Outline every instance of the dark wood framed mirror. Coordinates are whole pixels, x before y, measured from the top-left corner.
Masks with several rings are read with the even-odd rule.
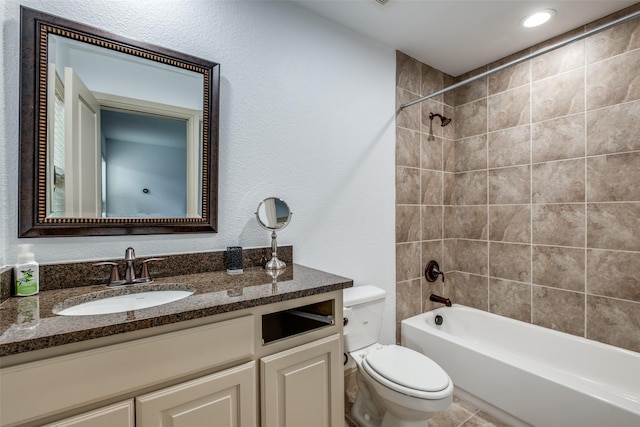
[[[19,220],[18,237],[72,236],[217,232],[219,93],[220,66],[216,63],[161,47],[137,41],[21,6]]]

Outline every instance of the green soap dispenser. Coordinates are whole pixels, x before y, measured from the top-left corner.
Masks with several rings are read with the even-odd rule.
[[[22,249],[18,255],[18,263],[14,266],[15,284],[15,291],[17,296],[27,296],[37,294],[39,291],[39,266],[35,259],[34,254],[31,250],[31,244],[23,244],[18,246]]]

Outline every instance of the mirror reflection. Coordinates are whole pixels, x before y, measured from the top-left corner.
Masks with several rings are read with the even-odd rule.
[[[112,217],[201,217],[201,196],[202,98],[204,79],[202,74],[53,34],[48,34],[48,104],[55,107],[48,110],[47,130],[49,151],[47,155],[47,216],[75,218]]]
[[[274,197],[270,197],[262,201],[259,205],[256,214],[259,224],[264,228],[268,230],[278,230],[283,228],[289,223],[291,216],[291,212],[288,206],[284,200]]]
[[[20,200],[18,221],[19,237],[217,232],[219,64],[166,48],[139,42],[95,28],[21,6]]]
[[[272,241],[271,243],[272,255],[271,259],[265,264],[265,269],[272,271],[286,269],[286,264],[277,258],[277,237],[276,230],[280,230],[287,226],[290,222],[292,213],[284,200],[274,197],[270,197],[263,200],[259,205],[255,215],[260,226],[268,230],[272,231],[271,235]],[[275,274],[274,279],[278,276]]]

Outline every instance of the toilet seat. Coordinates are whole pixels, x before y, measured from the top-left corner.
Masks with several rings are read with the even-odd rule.
[[[385,386],[397,392],[422,399],[439,399],[450,394],[450,378],[443,369],[433,361],[419,352],[403,347],[395,345],[388,345],[369,352],[362,360],[362,367],[373,379]]]

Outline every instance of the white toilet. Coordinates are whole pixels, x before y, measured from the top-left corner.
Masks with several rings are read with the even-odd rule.
[[[422,354],[410,349],[395,345],[384,345],[377,343],[381,328],[385,296],[385,290],[369,285],[343,289],[345,326],[344,331],[344,343],[345,350],[357,365],[356,381],[359,389],[357,397],[351,411],[352,418],[362,427],[426,427],[428,419],[438,412],[447,408],[452,403],[454,386],[446,372],[432,360]]]

